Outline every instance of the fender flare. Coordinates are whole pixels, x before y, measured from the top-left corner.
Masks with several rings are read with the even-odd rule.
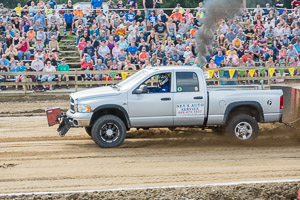
[[[95,114],[96,113],[102,110],[107,109],[116,109],[118,110],[124,115],[125,119],[125,124],[129,129],[131,126],[131,122],[130,124],[129,116],[127,112],[124,107],[120,106],[121,105],[111,104],[105,104],[107,105],[102,105],[97,107],[93,110],[93,114],[91,120],[90,124],[91,122],[92,124],[92,120]]]
[[[238,107],[243,106],[248,106],[256,108],[258,112],[259,116],[259,122],[264,122],[264,118],[263,111],[262,107],[260,103],[255,101],[242,101],[240,102],[234,102],[229,104],[226,108],[224,115],[223,124],[225,124],[228,119],[229,116],[232,110]]]

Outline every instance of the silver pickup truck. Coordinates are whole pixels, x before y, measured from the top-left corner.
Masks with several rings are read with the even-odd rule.
[[[281,122],[283,105],[283,92],[280,90],[264,90],[256,86],[247,87],[237,86],[220,86],[208,87],[202,70],[198,68],[188,67],[171,67],[148,67],[136,73],[118,84],[105,87],[96,88],[74,93],[70,95],[70,108],[65,115],[60,115],[61,121],[58,131],[63,137],[71,127],[85,127],[87,133],[91,136],[95,143],[101,147],[115,147],[122,144],[126,136],[126,132],[131,128],[143,128],[166,127],[170,128],[183,127],[220,128],[235,139],[243,141],[253,139],[257,137],[259,132],[258,123]]]

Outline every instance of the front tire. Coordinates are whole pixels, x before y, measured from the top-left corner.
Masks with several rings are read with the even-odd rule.
[[[119,117],[112,115],[107,115],[100,117],[94,124],[92,128],[92,137],[95,143],[100,147],[105,148],[109,148],[116,147],[122,144],[126,137],[126,127],[124,123]]]
[[[226,129],[226,132],[231,136],[238,140],[242,141],[246,141],[255,139],[258,135],[259,129],[257,121],[251,116],[246,114],[242,114],[232,117]]]

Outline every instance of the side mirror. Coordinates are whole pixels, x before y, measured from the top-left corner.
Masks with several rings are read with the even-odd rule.
[[[139,85],[141,86],[137,89],[136,89],[134,93],[137,94],[148,93],[147,85]]]

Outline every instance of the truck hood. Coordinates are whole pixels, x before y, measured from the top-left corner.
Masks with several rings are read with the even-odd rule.
[[[82,91],[74,93],[71,96],[73,99],[84,100],[95,98],[111,96],[115,96],[120,95],[121,92],[117,89],[115,89],[109,86],[105,87],[101,87],[90,89],[89,89]]]

